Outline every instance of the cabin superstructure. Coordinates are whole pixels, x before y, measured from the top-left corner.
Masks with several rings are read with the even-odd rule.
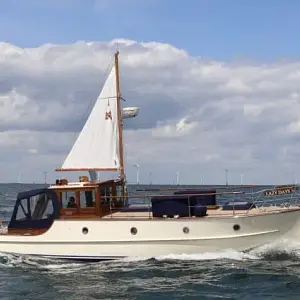
[[[92,181],[88,181],[88,176],[81,176],[79,182],[69,183],[65,179],[57,181],[57,184],[48,188],[55,191],[58,199],[60,210],[60,219],[79,218],[100,218],[109,214],[113,211],[117,211],[123,207],[125,198],[122,197],[123,193],[123,180]]]

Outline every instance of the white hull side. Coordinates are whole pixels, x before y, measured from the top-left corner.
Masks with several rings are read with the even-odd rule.
[[[281,213],[270,213],[262,215],[243,217],[236,217],[212,218],[206,217],[194,219],[178,219],[158,220],[154,219],[144,220],[120,220],[110,219],[88,220],[56,220],[48,231],[41,235],[32,236],[0,235],[0,252],[34,255],[49,256],[78,259],[111,259],[132,256],[152,257],[171,254],[190,254],[231,249],[242,251],[248,250],[273,241],[278,238],[287,237],[297,230],[300,217],[300,210]],[[138,231],[135,236],[130,233],[130,227],[136,227]],[[240,231],[233,230],[233,224],[240,224]],[[89,231],[85,236],[82,232],[82,227],[87,227]],[[184,226],[189,228],[189,234],[183,232]]]

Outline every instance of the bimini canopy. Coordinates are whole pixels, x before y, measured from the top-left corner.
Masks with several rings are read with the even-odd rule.
[[[9,229],[40,229],[49,228],[52,224],[54,219],[59,218],[59,204],[58,199],[56,193],[52,190],[46,188],[42,189],[37,189],[19,193],[17,199],[10,222],[8,226]]]

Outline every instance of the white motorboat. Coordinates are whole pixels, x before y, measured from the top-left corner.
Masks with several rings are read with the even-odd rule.
[[[80,260],[99,260],[116,259],[131,256],[153,257],[170,254],[191,254],[229,249],[244,251],[272,242],[276,239],[292,236],[298,230],[300,217],[300,208],[298,204],[284,205],[258,206],[258,202],[235,202],[222,206],[216,202],[216,190],[179,190],[170,195],[147,195],[151,202],[145,206],[129,205],[128,199],[141,196],[137,195],[129,196],[126,190],[123,153],[123,123],[119,82],[118,52],[114,57],[114,64],[88,119],[63,164],[57,171],[89,171],[90,177],[80,176],[78,182],[70,182],[66,179],[58,179],[55,184],[45,188],[19,193],[11,219],[6,230],[0,231],[0,252]],[[263,196],[271,198],[297,192],[298,186],[275,187],[272,191],[263,192]],[[120,176],[116,179],[101,181],[97,180],[96,172],[106,171],[117,172]],[[244,192],[234,191],[232,196],[245,195]]]

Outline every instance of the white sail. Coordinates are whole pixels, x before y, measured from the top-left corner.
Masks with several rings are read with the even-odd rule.
[[[62,166],[58,171],[95,170],[118,170],[120,167],[120,160],[118,150],[118,129],[117,100],[116,69],[114,65],[93,108],[91,113],[71,150]]]

